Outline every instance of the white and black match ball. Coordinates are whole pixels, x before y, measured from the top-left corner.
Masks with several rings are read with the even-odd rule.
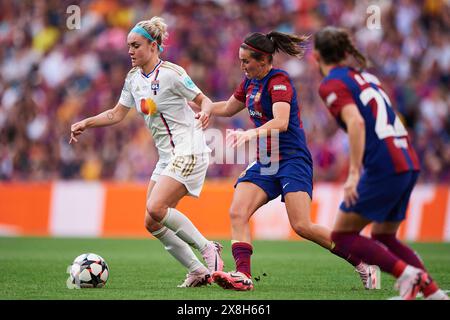
[[[105,260],[100,256],[96,254],[92,253],[86,253],[82,254],[75,258],[70,268],[70,275],[69,280],[72,285],[78,288],[100,288],[104,287],[108,279],[109,275],[109,269],[107,264]]]

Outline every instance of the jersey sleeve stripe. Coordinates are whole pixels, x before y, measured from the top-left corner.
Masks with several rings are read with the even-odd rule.
[[[174,71],[179,75],[181,76],[183,73],[183,72],[181,68],[174,65],[166,61],[163,62],[160,67],[169,69]]]

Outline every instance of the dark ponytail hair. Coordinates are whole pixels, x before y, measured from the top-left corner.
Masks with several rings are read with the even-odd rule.
[[[317,51],[319,51],[320,55],[326,64],[332,64],[341,62],[345,59],[347,53],[353,56],[358,63],[362,68],[366,68],[368,66],[368,62],[365,56],[358,50],[354,46],[347,32],[343,29],[332,27],[327,27],[317,32],[314,38],[314,46]]]
[[[272,62],[274,53],[282,51],[289,55],[294,56],[300,59],[303,57],[306,48],[305,44],[309,37],[307,36],[301,36],[274,31],[272,31],[267,34],[259,33],[258,32],[249,34],[245,39],[243,44],[240,47],[251,51],[251,56],[257,60],[261,60],[264,56],[268,56],[270,64]]]

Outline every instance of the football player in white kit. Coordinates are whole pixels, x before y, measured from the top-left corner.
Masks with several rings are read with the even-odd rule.
[[[119,100],[116,106],[97,115],[80,121],[71,126],[71,138],[69,143],[77,142],[77,138],[85,129],[116,124],[123,119],[132,107],[141,115],[152,134],[159,154],[159,160],[149,181],[145,219],[145,227],[153,235],[161,241],[167,251],[189,270],[186,279],[179,287],[195,287],[211,283],[211,273],[223,269],[223,261],[221,257],[222,246],[218,243],[207,240],[184,214],[175,209],[180,199],[187,195],[198,197],[201,191],[209,162],[209,155],[211,151],[206,144],[203,129],[208,124],[208,117],[201,112],[196,115],[186,102],[191,100],[201,107],[212,103],[193,82],[182,67],[160,59],[159,55],[163,50],[163,41],[168,37],[167,26],[162,18],[154,16],[151,20],[141,21],[128,34],[127,41],[132,64],[132,68],[126,77],[124,86]],[[191,246],[200,251],[206,263],[207,267],[200,262],[192,250]]]

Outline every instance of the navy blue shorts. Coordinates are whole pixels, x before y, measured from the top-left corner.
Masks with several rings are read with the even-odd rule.
[[[354,212],[359,214],[370,220],[378,222],[398,222],[405,219],[407,208],[411,193],[415,185],[419,175],[419,171],[411,171],[387,176],[376,174],[363,174],[358,184],[357,189],[359,196],[355,205],[347,207],[343,201],[339,208],[345,212]]]
[[[300,191],[307,192],[312,200],[312,195],[313,185],[312,181],[313,177],[313,169],[311,164],[301,158],[290,158],[292,159],[282,160],[278,164],[279,166],[277,171],[269,175],[263,174],[263,169],[267,169],[268,165],[264,165],[259,162],[253,162],[240,175],[234,187],[241,182],[250,182],[258,186],[266,192],[269,201],[274,199],[281,195],[282,195],[281,201],[284,202],[284,197],[287,193]]]

